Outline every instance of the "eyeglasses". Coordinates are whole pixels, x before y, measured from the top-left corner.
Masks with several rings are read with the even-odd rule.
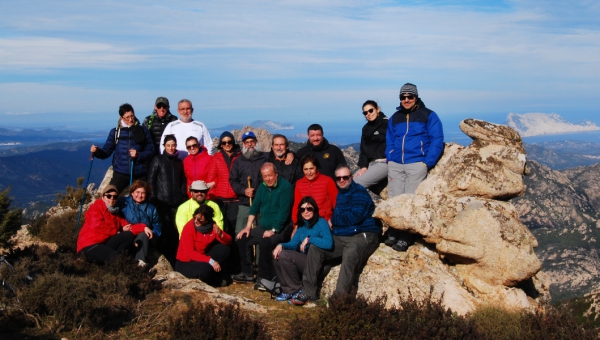
[[[162,103],[160,103],[155,106],[159,109],[164,109],[162,108],[166,109],[167,107],[168,106]]]
[[[341,180],[347,181],[352,177],[351,175],[347,175],[345,176],[335,176],[336,180],[339,181],[343,181]]]
[[[133,115],[129,116],[123,116],[122,119],[125,120],[134,120],[135,118],[135,116]]]
[[[222,141],[221,144],[223,146],[228,145],[232,145],[235,143],[231,140],[227,140],[229,141]]]
[[[304,213],[305,211],[308,212],[313,212],[314,210],[314,208],[310,206],[306,207],[300,207],[299,210],[300,213]]]
[[[372,113],[373,113],[374,109],[375,108],[372,108],[366,111],[363,111],[363,115],[367,116],[365,115]]]
[[[119,196],[115,194],[114,195],[108,194],[103,195],[109,199],[115,199]]]
[[[198,148],[198,144],[192,144],[194,145],[190,145],[186,146],[187,150],[189,150],[194,148]]]
[[[402,95],[401,97],[400,95],[400,100],[402,101],[407,99],[410,100],[412,100],[416,97],[413,95]]]
[[[201,193],[205,194],[209,191],[207,190],[190,190],[190,192],[195,193]]]

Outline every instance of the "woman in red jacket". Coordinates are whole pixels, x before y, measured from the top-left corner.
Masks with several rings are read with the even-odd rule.
[[[187,188],[188,199],[192,197],[189,188],[194,180],[202,180],[206,182],[209,187],[210,187],[214,184],[207,181],[209,166],[212,160],[212,157],[204,146],[199,145],[197,137],[190,136],[185,141],[188,154],[183,161],[184,170],[187,181],[186,189]]]
[[[105,190],[101,199],[96,200],[90,207],[86,213],[86,220],[79,234],[77,244],[77,252],[83,253],[89,261],[103,263],[111,260],[121,253],[132,247],[135,236],[143,232],[150,238],[152,238],[152,230],[142,223],[136,224],[130,224],[119,214],[119,210],[116,206],[118,195],[118,191],[114,185],[108,185]]]
[[[306,196],[310,196],[314,198],[319,208],[319,215],[325,219],[331,227],[330,220],[333,214],[333,210],[335,206],[338,190],[332,178],[320,173],[320,164],[317,158],[311,154],[306,154],[300,161],[301,168],[305,176],[298,180],[295,186],[294,203],[292,213],[293,225],[297,227],[298,205],[301,199]]]
[[[207,283],[215,285],[220,285],[221,281],[218,274],[222,270],[221,266],[228,257],[232,240],[231,236],[221,230],[213,220],[214,211],[209,205],[201,205],[194,213],[194,218],[187,223],[183,229],[177,254],[177,258],[175,270],[179,272],[188,278],[197,278]]]

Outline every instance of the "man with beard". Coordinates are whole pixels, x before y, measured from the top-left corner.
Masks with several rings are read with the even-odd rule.
[[[294,185],[297,180],[303,176],[302,172],[299,166],[299,159],[291,157],[290,154],[293,156],[293,152],[289,150],[289,142],[285,136],[281,134],[275,134],[272,139],[272,148],[269,154],[268,161],[274,164],[278,173],[278,177],[286,179],[290,183]],[[289,162],[289,158],[293,159]]]
[[[242,155],[236,159],[231,169],[229,181],[233,190],[239,198],[238,212],[235,229],[236,235],[246,227],[248,220],[251,199],[255,196],[256,190],[263,181],[260,171],[261,167],[267,160],[267,152],[258,151],[256,135],[251,131],[247,131],[242,136]],[[245,281],[249,282],[253,281],[253,277],[247,277]],[[239,255],[244,257],[244,254]]]
[[[207,127],[201,122],[192,119],[193,109],[191,101],[187,99],[181,99],[178,104],[178,113],[181,119],[169,123],[166,127],[161,138],[160,151],[162,153],[164,149],[163,145],[165,136],[170,134],[175,135],[176,139],[181,142],[178,144],[177,149],[179,153],[179,158],[183,160],[188,154],[186,147],[186,143],[183,143],[188,137],[193,136],[197,138],[199,145],[203,145],[207,149],[209,154],[212,155],[213,144]]]
[[[170,107],[168,99],[164,97],[158,97],[155,102],[154,110],[151,115],[147,116],[144,120],[142,124],[144,126],[149,130],[153,141],[155,153],[156,155],[160,154],[160,143],[162,135],[167,125],[172,122],[177,120],[177,117],[173,115],[170,111]]]
[[[223,230],[224,224],[223,215],[217,203],[206,199],[209,189],[205,182],[206,181],[198,180],[193,182],[188,188],[192,196],[189,200],[183,203],[178,207],[175,220],[180,239],[184,227],[194,216],[195,211],[202,205],[205,204],[211,207],[214,212],[213,219],[220,229]]]
[[[329,143],[327,139],[323,137],[323,129],[321,125],[317,124],[313,124],[308,127],[308,140],[307,145],[300,149],[297,153],[297,157],[300,161],[305,154],[313,154],[318,159],[321,166],[320,172],[334,179],[335,175],[335,170],[338,166],[347,164],[344,155],[338,147]]]

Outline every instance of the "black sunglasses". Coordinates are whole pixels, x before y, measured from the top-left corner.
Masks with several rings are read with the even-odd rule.
[[[314,208],[309,206],[310,207],[301,207],[299,208],[299,212],[302,213],[306,211],[309,212],[313,212],[314,210]]]
[[[348,176],[335,176],[335,177],[337,181],[341,181],[342,180],[347,181],[353,176],[349,175],[346,175]]]
[[[112,195],[110,194],[105,194],[104,196],[108,198],[109,199],[115,199],[119,196],[116,194]]]
[[[367,116],[365,115],[372,113],[373,113],[374,109],[375,108],[372,108],[366,111],[363,111],[363,115]]]
[[[190,192],[195,193],[205,193],[205,195],[208,191],[209,190],[190,190]]]
[[[193,148],[198,148],[198,144],[192,144],[194,145],[189,145],[185,147],[189,150]]]
[[[235,143],[231,140],[227,141],[223,141],[222,140],[221,145],[225,146],[223,145],[231,145]]]
[[[415,96],[413,95],[402,95],[404,96],[400,96],[400,100],[402,101],[406,99],[407,99],[411,100],[415,98]]]
[[[159,109],[165,108],[168,108],[168,106],[162,103],[159,103],[159,104],[155,106]]]

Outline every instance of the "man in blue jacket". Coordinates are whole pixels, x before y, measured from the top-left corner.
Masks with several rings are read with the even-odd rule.
[[[381,230],[378,222],[372,217],[375,207],[373,200],[365,188],[354,182],[349,168],[345,165],[339,165],[335,171],[335,180],[339,189],[333,214],[331,219],[332,225],[334,245],[331,250],[326,250],[316,247],[311,247],[308,252],[306,264],[303,275],[303,284],[302,293],[291,299],[290,303],[297,305],[303,305],[309,301],[316,300],[317,294],[318,277],[325,260],[342,259],[339,275],[334,295],[340,295],[353,292],[358,288],[359,277],[368,259],[378,247]]]
[[[418,186],[425,178],[429,170],[435,166],[444,151],[444,140],[442,124],[439,118],[435,112],[427,108],[419,97],[416,85],[409,83],[405,83],[400,90],[400,105],[389,120],[386,138],[386,157],[388,164],[388,194],[390,198],[406,193],[414,194]],[[385,241],[386,245],[393,246],[394,250],[403,251],[408,248],[408,242],[397,235],[392,235]]]

